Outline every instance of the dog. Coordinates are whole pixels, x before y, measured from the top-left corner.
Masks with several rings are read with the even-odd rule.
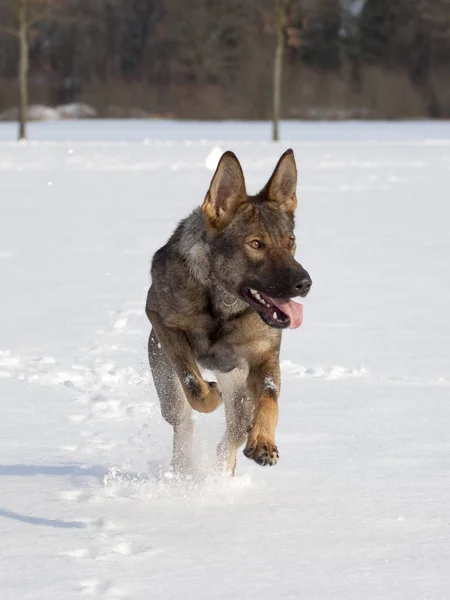
[[[146,301],[146,313],[152,327],[148,347],[149,362],[164,419],[174,427],[172,468],[181,473],[190,470],[193,429],[192,409],[204,413],[214,412],[224,401],[227,430],[217,449],[219,465],[234,475],[238,448],[245,443],[244,455],[260,465],[276,465],[280,456],[275,442],[280,384],[279,356],[282,329],[300,327],[303,318],[302,305],[291,298],[307,296],[312,284],[310,275],[295,259],[294,215],[297,205],[296,193],[297,171],[293,152],[290,148],[281,157],[270,179],[260,193],[248,197],[241,165],[233,152],[226,151],[220,160],[203,203],[179,224],[167,243],[154,254],[151,269],[151,284]],[[218,382],[204,381],[199,366],[214,372]]]

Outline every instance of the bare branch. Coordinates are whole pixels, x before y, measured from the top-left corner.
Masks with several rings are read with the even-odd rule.
[[[4,26],[0,26],[0,32],[2,32],[17,38],[18,36],[18,31],[9,27]]]
[[[28,29],[38,22],[53,18],[54,18],[57,13],[57,8],[51,0],[12,0],[10,3],[9,10],[17,24],[17,29],[19,26],[19,21],[23,23],[24,13],[25,17],[26,26]],[[0,26],[0,29],[6,32],[17,36],[13,29]],[[64,20],[71,19],[70,17],[64,17]]]

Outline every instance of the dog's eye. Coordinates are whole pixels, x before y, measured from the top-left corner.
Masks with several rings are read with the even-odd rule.
[[[263,243],[259,240],[255,239],[251,241],[250,240],[249,244],[251,248],[256,249],[260,249],[263,247]]]

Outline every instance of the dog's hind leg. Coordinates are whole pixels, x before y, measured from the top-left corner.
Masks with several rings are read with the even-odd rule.
[[[189,473],[192,468],[192,459],[191,455],[193,431],[192,410],[187,400],[178,377],[171,363],[163,351],[153,330],[149,336],[148,349],[149,362],[160,403],[162,417],[173,426],[173,449],[172,466],[175,471],[181,473]]]
[[[251,427],[254,405],[249,395],[246,383],[247,371],[243,369],[236,369],[229,373],[216,373],[223,394],[226,420],[226,430],[224,436],[217,449],[218,461],[219,468],[224,469],[229,473],[234,475],[236,464],[236,458],[239,447],[244,444],[247,438],[249,428]]]

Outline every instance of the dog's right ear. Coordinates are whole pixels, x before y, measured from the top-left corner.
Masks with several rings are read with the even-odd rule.
[[[226,226],[232,219],[239,206],[246,201],[247,197],[246,193],[244,175],[240,164],[235,154],[231,151],[227,151],[222,155],[201,208],[208,219],[209,223],[213,229],[219,230]]]

